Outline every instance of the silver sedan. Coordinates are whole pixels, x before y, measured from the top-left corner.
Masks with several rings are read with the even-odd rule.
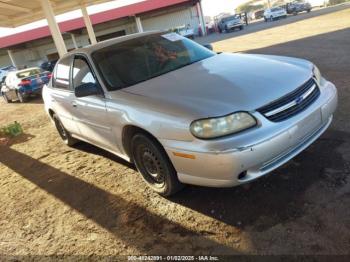
[[[309,61],[289,57],[224,53],[218,54],[188,39],[174,33],[148,32],[108,40],[86,48],[75,50],[59,60],[54,70],[51,82],[44,88],[43,95],[46,110],[66,145],[72,145],[79,140],[93,144],[134,163],[148,185],[158,193],[167,196],[176,192],[186,184],[216,187],[229,187],[244,184],[271,172],[301,152],[318,138],[330,125],[337,103],[337,91],[334,85],[322,77],[317,67]]]

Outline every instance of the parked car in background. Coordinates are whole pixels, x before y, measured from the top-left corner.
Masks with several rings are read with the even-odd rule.
[[[221,34],[223,32],[228,32],[235,29],[243,30],[244,26],[242,21],[238,15],[231,15],[233,16],[229,16],[221,18],[218,23],[218,28]]]
[[[29,97],[33,95],[41,95],[42,87],[49,82],[51,77],[51,73],[47,71],[43,71],[43,70],[37,67],[32,67],[34,68],[29,68],[21,70],[13,71],[9,72],[6,77],[4,85],[1,88],[1,93],[5,101],[9,103],[15,100],[19,100],[21,102],[26,102]]]
[[[173,30],[176,33],[185,37],[192,39],[194,39],[194,29],[189,25],[186,26],[178,27]]]
[[[289,14],[293,14],[295,15],[301,12],[311,12],[312,8],[311,4],[308,2],[292,2],[287,4],[287,13]]]
[[[287,13],[285,9],[280,7],[276,7],[272,8],[269,8],[265,10],[264,14],[264,18],[266,22],[269,21],[277,20],[278,19],[285,18],[287,17]]]
[[[42,69],[45,71],[47,71],[52,72],[56,63],[57,63],[57,60],[53,60],[51,61],[47,61],[41,64],[40,67]]]
[[[6,77],[8,73],[9,72],[17,69],[15,68],[17,67],[15,67],[11,65],[9,66],[8,66],[0,68],[0,85],[4,82]]]
[[[317,139],[330,125],[337,103],[337,91],[334,85],[323,77],[315,65],[306,60],[281,56],[223,53],[217,54],[191,40],[174,33],[148,32],[125,36],[106,41],[81,49],[74,50],[60,59],[55,68],[52,80],[43,90],[45,109],[66,144],[73,145],[78,139],[91,143],[134,163],[148,185],[158,193],[167,196],[176,192],[185,184],[218,187],[228,187],[240,185],[256,179],[274,170],[301,152]]]

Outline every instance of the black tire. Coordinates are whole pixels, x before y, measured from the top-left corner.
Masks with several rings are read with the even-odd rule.
[[[273,16],[270,16],[270,22],[273,22],[274,18],[273,20]]]
[[[311,11],[311,9],[309,9],[308,8],[307,13],[310,13]]]
[[[176,171],[168,157],[167,154],[160,144],[153,138],[147,135],[140,133],[134,135],[131,142],[132,156],[136,166],[138,170],[149,187],[156,192],[161,195],[166,197],[172,195],[180,190],[185,186],[179,182]]]
[[[2,93],[2,95],[4,99],[5,102],[8,103],[12,103],[12,100],[8,99],[7,95],[5,94],[7,93]]]
[[[72,146],[78,142],[79,141],[74,138],[73,138],[65,128],[60,120],[56,114],[55,113],[52,117],[53,120],[55,124],[57,130],[61,138],[66,145],[71,146]]]
[[[28,101],[28,98],[24,96],[22,95],[24,94],[20,94],[22,93],[18,91],[17,93],[18,101],[19,99],[20,103],[24,103]]]
[[[264,18],[265,22],[268,22],[268,20],[265,16]]]
[[[243,30],[243,28],[245,27],[241,26],[240,25],[239,30]]]

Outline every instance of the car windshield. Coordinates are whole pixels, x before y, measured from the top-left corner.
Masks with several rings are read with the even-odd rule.
[[[109,91],[121,89],[158,76],[215,55],[215,53],[204,47],[190,40],[175,33],[156,33],[117,43],[99,50],[95,51],[92,55],[93,60],[96,65],[98,70],[102,76],[106,86]]]
[[[230,17],[226,17],[221,20],[224,22],[224,23],[232,20],[236,20],[240,18],[237,16],[228,16]]]
[[[30,76],[35,75],[42,73],[42,70],[38,68],[31,68],[33,69],[24,70],[26,71],[21,71],[16,74],[18,78],[25,78]]]
[[[281,11],[283,9],[279,8],[272,8],[271,10],[272,12]]]

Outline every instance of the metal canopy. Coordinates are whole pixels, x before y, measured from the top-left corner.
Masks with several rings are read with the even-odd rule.
[[[15,27],[19,26],[40,20],[46,18],[44,14],[40,0],[0,0],[0,27]],[[79,9],[83,6],[87,6],[112,1],[110,0],[83,0],[85,1],[77,0],[50,0],[51,5],[55,14],[56,15]]]

